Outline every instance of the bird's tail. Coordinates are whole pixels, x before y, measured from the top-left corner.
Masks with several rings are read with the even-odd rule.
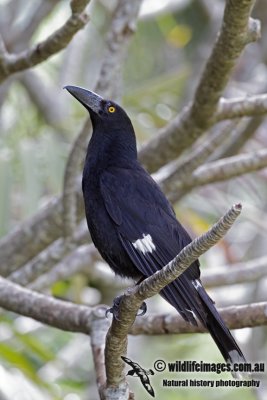
[[[207,328],[226,362],[231,364],[231,373],[234,378],[239,379],[245,377],[245,374],[241,374],[240,372],[234,370],[234,364],[241,364],[246,363],[245,358],[241,350],[215,307],[214,303],[197,279],[195,287],[197,291],[206,315],[206,319],[201,319],[202,324]]]

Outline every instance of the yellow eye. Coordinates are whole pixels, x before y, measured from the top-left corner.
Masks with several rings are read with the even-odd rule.
[[[108,109],[108,110],[110,113],[114,113],[116,110],[117,109],[113,106],[110,106]]]

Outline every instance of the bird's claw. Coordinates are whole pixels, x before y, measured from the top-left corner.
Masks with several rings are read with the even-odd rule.
[[[118,322],[119,320],[119,309],[121,300],[123,296],[124,295],[121,295],[114,298],[112,307],[106,310],[105,315],[107,319],[109,313],[112,313],[114,317]],[[137,316],[143,316],[147,311],[147,306],[145,302],[143,302],[139,310],[142,312],[137,313]]]
[[[147,306],[145,302],[144,301],[139,309],[141,312],[136,314],[138,315],[136,316],[143,316],[147,311]]]
[[[109,313],[112,313],[114,317],[118,322],[119,320],[119,310],[121,299],[123,295],[119,295],[121,296],[117,296],[114,298],[112,307],[106,310],[105,315],[107,319]]]

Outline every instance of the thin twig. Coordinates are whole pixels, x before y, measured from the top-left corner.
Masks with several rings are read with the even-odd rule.
[[[2,56],[0,60],[0,83],[11,74],[24,70],[39,64],[66,47],[76,33],[84,27],[89,20],[89,15],[84,11],[90,0],[79,0],[79,7],[73,6],[77,1],[72,1],[72,13],[70,17],[63,26],[50,35],[47,39],[37,44],[30,49],[28,49],[17,54],[11,54],[2,51]],[[79,9],[79,13],[74,12],[74,10]]]
[[[111,26],[106,38],[106,48],[96,90],[102,95],[114,100],[118,99],[118,84],[120,81],[122,73],[122,66],[131,39],[136,30],[136,23],[142,2],[142,0],[119,0],[113,15]],[[117,84],[114,85],[114,80]]]
[[[105,363],[104,352],[106,335],[109,328],[110,324],[108,320],[105,316],[105,308],[98,307],[92,311],[91,318],[91,345],[93,357],[94,365],[96,373],[96,380],[99,393],[102,399],[102,394],[105,387],[106,380]]]
[[[81,166],[84,160],[86,145],[90,134],[91,122],[88,117],[81,131],[78,135],[73,144],[67,161],[64,174],[63,193],[62,197],[63,209],[63,214],[62,218],[63,222],[63,234],[65,239],[67,239],[66,243],[73,240],[73,236],[77,225],[79,221],[78,203],[77,192],[76,186],[77,176],[80,172]]]
[[[263,168],[267,167],[267,149],[262,149],[255,152],[246,154],[242,154],[227,158],[207,163],[197,168],[192,174],[188,176],[182,181],[166,178],[162,184],[163,190],[166,190],[165,184],[170,190],[172,184],[172,192],[167,193],[170,201],[174,202],[190,191],[191,189],[208,184],[216,182],[220,182],[249,173],[259,170]]]
[[[78,14],[82,13],[89,2],[88,0],[71,0],[70,5],[72,13],[73,14]]]
[[[20,83],[25,87],[33,105],[39,110],[42,116],[46,122],[57,129],[58,132],[63,131],[65,123],[65,116],[66,116],[63,104],[58,95],[58,88],[53,87],[46,82],[44,83],[41,78],[41,77],[32,70],[27,70],[17,76]]]
[[[29,10],[28,14],[24,20],[19,24],[15,22],[20,15],[23,9],[23,4],[16,4],[15,9],[16,15],[10,16],[7,18],[4,17],[1,21],[5,23],[2,27],[3,36],[8,48],[16,52],[27,47],[34,34],[45,19],[53,10],[57,6],[58,2],[57,0],[47,0],[49,1],[36,2],[32,3],[32,6]]]
[[[216,127],[215,131],[209,134],[204,142],[197,145],[195,147],[189,154],[184,157],[180,158],[176,161],[171,163],[172,164],[165,167],[169,170],[167,174],[160,178],[158,182],[162,188],[165,193],[171,193],[175,190],[173,182],[182,182],[187,180],[191,175],[194,170],[205,162],[223,142],[227,140],[232,130],[236,128],[238,121],[232,121],[226,124],[221,127]]]
[[[1,63],[2,61],[5,57],[7,53],[7,50],[4,42],[3,39],[2,35],[0,33],[0,59]]]
[[[226,285],[230,285],[251,282],[255,282],[261,279],[267,275],[267,255],[247,262],[230,265],[226,267],[222,268],[215,271],[211,270],[203,274],[202,279],[203,284],[206,288],[211,287],[218,287]]]
[[[83,272],[88,271],[92,271],[93,275],[93,266],[95,262],[101,260],[100,256],[98,252],[92,243],[87,245],[83,245],[78,247],[60,262],[54,266],[51,270],[46,273],[42,273],[37,279],[27,285],[29,288],[38,291],[51,287],[54,283],[60,280],[64,280],[68,279],[74,275]]]
[[[32,282],[39,277],[41,280],[45,273],[50,270],[56,265],[64,258],[64,263],[68,266],[68,249],[65,245],[64,239],[61,238],[54,242],[48,247],[34,258],[17,270],[8,275],[8,279],[23,286],[27,286]],[[87,243],[89,237],[87,226],[83,226],[75,232],[73,242],[74,240],[75,245],[80,246]],[[38,290],[36,287],[33,289]]]
[[[62,197],[52,199],[46,207],[32,217],[18,225],[16,229],[0,240],[0,272],[2,276],[7,276],[15,270],[29,261],[56,240],[61,237],[63,228],[62,213]],[[79,205],[77,209],[79,214],[77,216],[80,220],[83,215],[82,197],[81,192],[78,188],[76,189],[77,201]]]
[[[246,116],[252,116],[265,115],[267,112],[267,94],[261,94],[259,95],[249,96],[245,98],[242,97],[240,98],[227,99],[221,98],[217,108],[217,111],[215,115],[215,120],[218,121],[243,117]]]
[[[46,206],[33,216],[20,224],[0,241],[0,271],[2,276],[8,276],[10,273],[26,263],[37,254],[52,243],[55,240],[61,236],[62,230],[62,203],[61,198],[55,198],[49,202]]]
[[[217,154],[217,158],[224,158],[232,156],[238,154],[240,150],[256,133],[258,129],[262,124],[264,120],[264,116],[258,116],[256,117],[252,117],[245,125],[242,129],[235,131],[232,137],[228,143],[220,149],[220,150]]]

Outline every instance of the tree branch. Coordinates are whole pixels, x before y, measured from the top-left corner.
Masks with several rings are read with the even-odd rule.
[[[238,153],[242,147],[246,145],[247,141],[254,136],[258,129],[260,127],[264,120],[264,116],[259,116],[255,117],[252,117],[245,125],[242,129],[236,131],[233,135],[229,142],[218,152],[218,154],[217,158],[224,158],[232,156],[238,154]]]
[[[105,387],[106,380],[105,363],[104,355],[105,341],[106,335],[110,324],[108,320],[105,316],[105,309],[98,307],[92,311],[91,324],[91,345],[93,357],[94,364],[96,373],[96,380],[99,393],[102,399],[102,394]]]
[[[45,40],[37,44],[32,48],[17,54],[9,54],[4,47],[2,43],[1,47],[0,70],[0,82],[1,82],[10,75],[16,72],[24,70],[34,66],[44,61],[53,55],[65,48],[71,40],[75,34],[87,24],[89,18],[85,11],[84,11],[90,0],[72,0],[71,5],[72,9],[72,13],[70,17],[62,27],[57,30]]]
[[[45,19],[51,13],[58,3],[58,0],[50,0],[46,1],[36,2],[29,10],[28,14],[21,24],[13,23],[16,19],[21,13],[23,9],[23,4],[18,4],[14,7],[16,15],[9,15],[9,18],[4,17],[4,25],[2,29],[4,40],[8,48],[13,50],[18,51],[28,46],[29,42],[40,25]],[[8,12],[5,14],[9,14]]]
[[[92,308],[85,306],[77,305],[70,302],[59,300],[52,297],[35,292],[15,284],[4,278],[0,277],[0,307],[34,319],[43,323],[63,330],[77,332],[89,333],[91,324],[90,319]]]
[[[2,35],[0,33],[0,62],[2,63],[6,55],[7,51]]]
[[[175,202],[191,189],[211,183],[224,181],[248,173],[267,167],[267,149],[263,149],[252,153],[243,154],[210,162],[199,167],[190,175],[186,177],[183,181],[178,181],[174,179],[168,178],[163,181],[161,186],[164,191],[168,191],[169,189],[168,197],[170,201]]]
[[[19,267],[24,264],[62,235],[62,203],[61,198],[55,198],[49,202],[49,204],[32,217],[23,222],[7,235],[0,240],[0,271],[1,275],[6,276]]]
[[[44,273],[52,269],[54,266],[56,264],[68,254],[69,248],[65,245],[65,241],[61,238],[56,241],[30,261],[17,270],[8,275],[8,279],[23,286],[26,286],[40,276],[41,280],[44,275]],[[80,246],[85,244],[88,240],[89,236],[87,227],[83,225],[83,227],[77,230],[73,238],[73,242],[76,246]],[[68,265],[68,262],[65,257],[65,264]]]
[[[178,116],[169,124],[161,130],[157,136],[141,149],[140,156],[140,160],[145,166],[149,170],[153,172],[169,161],[177,157],[186,149],[214,123],[214,119],[217,109],[217,105],[231,73],[238,58],[247,43],[257,40],[260,35],[260,23],[249,18],[255,0],[227,0],[221,29],[196,90],[193,102],[184,108]],[[154,156],[156,150],[157,157]]]
[[[72,0],[70,1],[70,5],[72,13],[73,14],[80,14],[82,13],[89,2],[91,0]]]
[[[176,314],[164,314],[158,315],[148,315],[141,318],[137,318],[130,330],[129,333],[133,335],[138,335],[142,334],[147,335],[175,334],[192,333],[204,333],[208,331],[201,325],[195,326],[184,321],[180,315]],[[258,325],[267,325],[267,317],[266,312],[267,302],[262,302],[260,303],[246,304],[244,305],[227,307],[222,309],[220,307],[218,310],[229,329],[239,329],[247,327],[254,327]]]
[[[184,157],[182,157],[168,165],[168,175],[161,176],[159,179],[159,184],[160,182],[162,188],[166,193],[170,192],[171,194],[174,190],[174,182],[182,182],[186,181],[188,177],[190,177],[193,171],[207,160],[215,151],[229,136],[229,135],[237,125],[239,121],[232,121],[226,124],[221,127],[216,127],[215,131],[209,134],[204,142],[197,145],[195,147],[189,154]]]
[[[74,274],[85,271],[92,270],[93,266],[96,261],[101,260],[100,256],[98,252],[92,243],[88,245],[83,245],[78,247],[60,262],[53,267],[50,271],[41,275],[35,280],[28,284],[28,287],[33,290],[40,291],[47,288],[51,287],[54,283],[60,280],[65,280],[73,276]]]
[[[260,22],[252,19],[250,17],[255,1],[247,0],[236,1],[234,0],[227,0],[221,30],[219,35],[203,73],[196,91],[191,113],[191,117],[200,128],[207,129],[216,111],[219,100],[229,78],[231,72],[234,67],[239,56],[247,44],[257,40],[260,36]]]
[[[101,319],[108,306],[100,305],[93,309],[87,306],[71,303],[73,302],[64,301],[26,289],[4,278],[0,277],[0,307],[24,316],[33,318],[40,322],[61,330],[81,333],[90,334],[92,327],[92,319],[97,317]],[[164,314],[164,316],[158,315],[150,315],[138,318],[130,329],[129,333],[133,335],[144,334],[150,334],[173,333],[187,333],[199,331],[205,331],[200,327],[195,327],[185,321],[177,314],[173,316]],[[239,306],[232,306],[220,310],[221,315],[230,329],[236,329],[259,326],[267,324],[267,314],[266,312],[267,302],[251,304]],[[148,326],[151,325],[151,330]],[[166,322],[159,322],[163,320]]]
[[[12,232],[0,240],[0,274],[7,277],[10,273],[26,263],[57,239],[62,235],[63,224],[62,217],[62,198],[60,197],[50,201],[48,205],[35,215],[23,222]],[[82,196],[80,190],[77,189],[76,193],[78,204],[79,202],[78,210],[79,214],[78,217],[80,220],[83,215]]]
[[[136,23],[142,2],[142,0],[131,0],[133,1],[118,0],[118,1],[112,20],[111,27],[106,38],[106,48],[104,56],[104,62],[103,62],[97,86],[97,92],[109,98],[113,98],[115,101],[118,96],[118,87],[116,88],[120,79],[122,72],[121,70],[126,53],[131,39],[136,29]],[[118,83],[114,85],[114,81]],[[113,85],[111,85],[112,81]]]
[[[44,83],[40,77],[32,70],[27,70],[17,76],[18,79],[25,88],[30,99],[32,103],[37,109],[39,111],[46,122],[57,129],[58,133],[62,132],[64,128],[65,119],[66,115],[65,110],[62,103],[59,98],[58,93],[58,88],[53,87],[46,82]]]
[[[216,121],[221,121],[221,120],[238,118],[246,116],[256,116],[263,115],[267,113],[267,94],[262,94],[260,95],[249,96],[245,98],[241,98],[227,99],[221,98],[216,111],[215,118]]]
[[[267,275],[267,256],[265,256],[243,263],[234,264],[214,271],[205,272],[202,277],[202,282],[206,288],[213,287],[217,287],[241,283],[252,282],[259,280]]]
[[[79,133],[72,146],[66,165],[64,174],[63,193],[62,197],[63,209],[63,213],[62,217],[63,223],[63,234],[65,239],[72,240],[74,235],[75,229],[79,220],[78,203],[79,199],[77,197],[77,177],[81,168],[81,165],[84,160],[86,145],[90,134],[91,126],[91,122],[89,118],[87,118],[80,133]],[[79,189],[81,190],[81,186]]]
[[[124,384],[125,380],[123,373],[123,365],[120,356],[126,353],[127,343],[127,334],[134,321],[142,302],[147,298],[153,296],[174,280],[186,270],[196,259],[219,241],[227,232],[233,224],[241,211],[241,205],[237,204],[232,207],[209,231],[194,240],[188,245],[167,265],[159,271],[147,278],[138,285],[128,290],[124,295],[120,303],[120,310],[118,320],[113,318],[111,327],[107,335],[105,357],[106,361],[107,387],[112,387]]]

